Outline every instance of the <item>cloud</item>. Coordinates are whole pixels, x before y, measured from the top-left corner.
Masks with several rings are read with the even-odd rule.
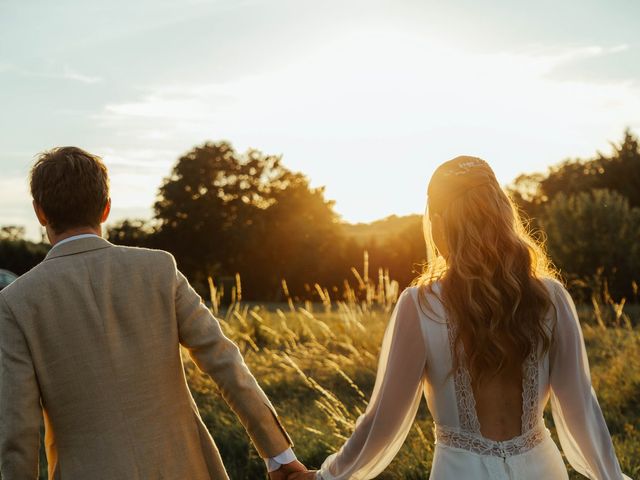
[[[149,88],[148,93],[144,94],[140,99],[129,102],[105,105],[103,113],[95,117],[108,122],[111,119],[119,119],[130,117],[178,120],[195,119],[208,119],[212,117],[211,107],[219,108],[232,103],[235,99],[225,91],[225,85],[205,84],[199,85],[163,86]]]
[[[24,77],[35,78],[51,79],[68,80],[88,84],[95,84],[103,81],[102,77],[88,75],[81,73],[66,65],[63,67],[62,71],[38,71],[21,67],[14,64],[9,64],[5,63],[0,65],[0,73],[5,72],[13,73]]]
[[[623,44],[607,48],[593,47],[584,50],[583,55],[576,55],[559,64],[549,72],[549,77],[559,81],[580,81],[601,84],[631,84],[640,87],[640,47]]]
[[[569,61],[582,58],[589,58],[613,54],[629,50],[629,44],[620,44],[610,47],[606,47],[595,45],[583,47],[577,47],[564,49],[564,55],[561,56],[564,61]]]
[[[25,195],[29,195],[28,183],[26,178],[17,176],[10,177],[0,178],[0,190],[8,200],[1,205],[5,207],[10,204],[14,203],[18,203]],[[15,199],[15,202],[11,201]]]
[[[162,179],[171,172],[171,168],[177,157],[174,151],[156,147],[152,145],[135,148],[122,148],[104,147],[94,149],[102,156],[109,171],[111,190],[114,208],[113,219],[124,218],[126,212],[133,211],[137,217],[150,215],[151,207],[155,198]]]
[[[130,86],[131,97],[108,102],[88,121],[107,134],[110,147],[94,149],[105,157],[112,174],[115,201],[119,206],[144,209],[152,203],[160,183],[180,154],[205,140],[230,139],[239,151],[253,145],[270,153],[284,153],[286,166],[307,173],[316,185],[327,185],[327,196],[338,200],[337,210],[350,220],[419,210],[429,166],[437,159],[451,158],[460,153],[473,153],[491,161],[501,182],[507,182],[523,170],[542,168],[567,156],[589,156],[620,135],[625,126],[640,127],[640,92],[636,85],[612,79],[597,82],[585,75],[559,79],[555,73],[573,62],[608,59],[634,50],[626,44],[607,46],[592,45],[556,48],[534,47],[488,52],[471,51],[434,39],[408,33],[360,31],[331,39],[284,66],[228,81],[204,74],[157,84]],[[383,191],[388,194],[371,197],[364,212],[359,192]],[[353,183],[366,172],[361,189]],[[390,169],[403,183],[390,181]]]
[[[126,148],[117,149],[112,147],[104,147],[95,149],[103,158],[111,174],[127,174],[131,173],[140,175],[163,175],[168,173],[168,168],[175,159],[173,150],[158,148],[151,146],[141,146],[137,148],[132,149]]]
[[[67,66],[65,66],[63,73],[58,75],[52,78],[60,78],[68,80],[77,81],[83,83],[92,84],[97,83],[103,81],[101,77],[87,75],[80,73],[74,70]]]
[[[582,123],[586,114],[602,113],[611,118],[638,119],[639,103],[637,89],[614,82],[590,82],[588,78],[559,81],[552,73],[571,62],[622,53],[629,49],[628,45],[530,49],[513,52],[472,53],[408,34],[379,34],[361,32],[348,38],[335,40],[284,68],[263,74],[247,76],[232,82],[148,86],[138,99],[106,105],[98,118],[109,125],[145,126],[136,135],[151,138],[160,131],[167,136],[221,134],[226,137],[243,137],[249,132],[306,136],[317,134],[327,137],[393,135],[456,123],[463,125],[515,124],[524,129],[549,123],[550,116],[559,123]]]

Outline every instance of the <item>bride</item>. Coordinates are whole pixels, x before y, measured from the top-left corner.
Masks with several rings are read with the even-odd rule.
[[[528,235],[512,202],[500,187],[490,166],[479,158],[463,156],[438,166],[428,186],[428,205],[424,220],[429,262],[422,276],[400,295],[383,339],[376,382],[366,412],[357,420],[355,431],[338,452],[326,458],[319,471],[291,475],[290,480],[322,480],[373,479],[387,467],[402,445],[413,423],[423,391],[434,422],[436,441],[430,480],[500,479],[535,480],[569,479],[565,464],[543,421],[543,411],[549,399],[562,450],[573,468],[590,479],[631,479],[622,473],[591,382],[585,346],[574,303],[562,283],[555,279],[545,252]]]

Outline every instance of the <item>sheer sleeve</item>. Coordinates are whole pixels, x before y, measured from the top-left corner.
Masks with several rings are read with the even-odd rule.
[[[404,290],[392,314],[383,339],[380,355],[377,376],[371,399],[363,415],[358,418],[354,432],[338,452],[328,457],[323,464],[317,477],[326,480],[358,480],[372,479],[384,470],[395,456],[405,440],[413,422],[420,402],[426,365],[426,344],[423,338],[417,308],[409,290]]]
[[[555,283],[555,302],[557,316],[550,355],[551,395],[552,412],[561,445],[568,460],[575,470],[593,480],[610,480],[631,479],[622,473],[614,449],[611,438],[591,383],[590,373],[584,341],[575,306],[570,294],[560,283]]]

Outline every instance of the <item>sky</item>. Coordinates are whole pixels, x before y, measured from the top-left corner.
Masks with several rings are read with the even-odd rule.
[[[36,153],[60,145],[77,145],[103,157],[111,175],[113,209],[111,219],[150,218],[158,187],[181,155],[205,141],[229,140],[240,153],[251,147],[281,156],[286,167],[307,174],[313,186],[326,186],[326,195],[346,222],[367,222],[393,214],[423,213],[429,177],[440,163],[461,154],[480,156],[492,165],[500,182],[505,186],[520,173],[540,171],[567,158],[588,158],[611,151],[611,142],[621,141],[625,127],[640,135],[640,3],[635,0],[580,0],[527,2],[514,0],[450,0],[444,3],[430,0],[322,0],[179,0],[64,0],[48,1],[0,0],[0,225],[23,225],[31,237],[40,238],[40,229],[32,213],[27,176]]]

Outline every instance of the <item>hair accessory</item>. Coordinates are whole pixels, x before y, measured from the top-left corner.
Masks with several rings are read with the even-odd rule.
[[[451,202],[468,192],[469,190],[479,186],[493,183],[497,184],[497,180],[493,171],[486,161],[476,157],[464,156],[460,156],[444,163],[437,168],[432,177],[428,189],[428,203],[430,211],[438,213],[442,213]]]

